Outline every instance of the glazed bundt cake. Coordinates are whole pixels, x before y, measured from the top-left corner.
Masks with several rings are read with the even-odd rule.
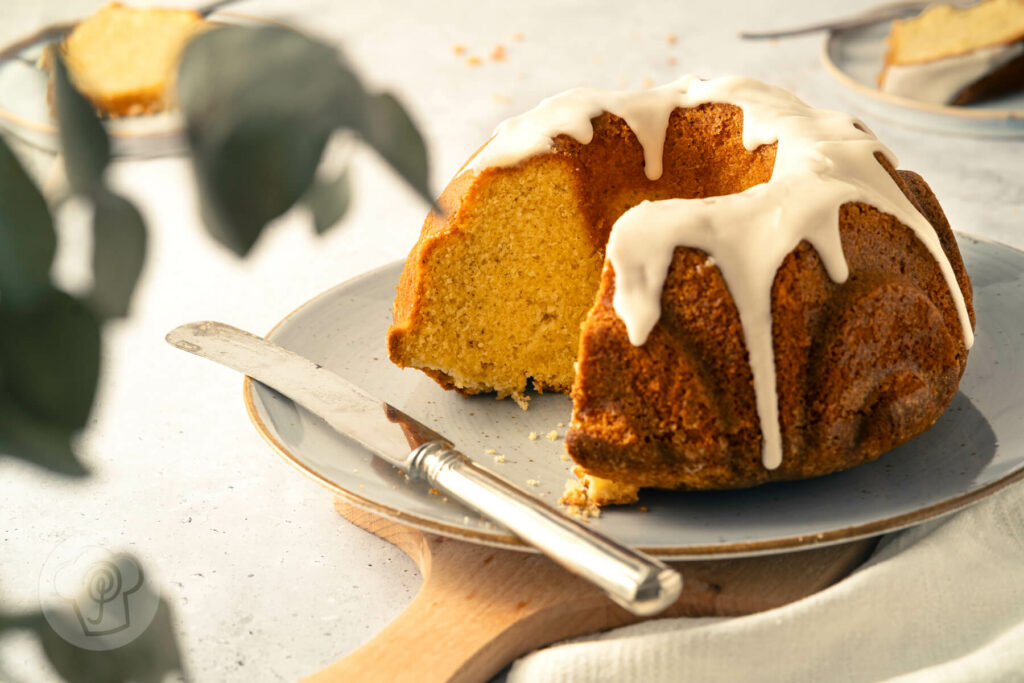
[[[572,392],[573,412],[565,446],[584,474],[631,486],[719,490],[824,474],[866,462],[930,427],[953,398],[973,339],[972,291],[951,231],[929,187],[914,173],[894,171],[892,154],[855,117],[811,108],[784,90],[740,77],[705,80],[689,77],[642,93],[572,89],[503,124],[444,191],[439,202],[447,215],[430,214],[402,272],[388,335],[389,358],[398,365],[420,368],[444,386],[466,394],[493,392],[526,401],[526,387]]]

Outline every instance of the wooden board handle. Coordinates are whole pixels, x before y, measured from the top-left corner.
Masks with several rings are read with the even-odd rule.
[[[335,507],[350,522],[394,544],[411,557],[423,575],[423,586],[410,605],[369,643],[305,680],[320,683],[348,681],[446,681],[454,683],[485,681],[518,656],[556,641],[642,621],[613,603],[598,590],[540,555],[487,547],[424,533],[337,500]],[[874,548],[874,539],[793,553],[741,559],[672,563],[684,575],[684,590],[678,601],[658,617],[743,615],[777,607],[811,594],[841,579],[862,563]]]

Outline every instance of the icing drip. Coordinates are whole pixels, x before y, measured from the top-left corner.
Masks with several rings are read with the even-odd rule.
[[[946,104],[952,101],[963,89],[1024,53],[1024,42],[1018,42],[1007,45],[1001,45],[979,49],[966,54],[921,63],[901,65],[890,65],[884,72],[880,89],[884,92],[928,103]]]
[[[782,458],[771,315],[771,289],[782,260],[804,239],[818,251],[829,276],[838,283],[847,280],[848,270],[840,239],[839,212],[845,202],[862,202],[897,218],[912,230],[939,264],[955,303],[968,349],[973,345],[973,333],[963,296],[933,227],[912,204],[874,156],[877,151],[896,165],[895,157],[856,118],[837,112],[813,109],[787,91],[748,78],[728,77],[704,81],[690,75],[663,87],[638,93],[576,89],[542,102],[537,109],[503,123],[474,162],[474,168],[510,165],[548,150],[561,132],[587,144],[594,134],[590,120],[605,110],[626,120],[643,146],[648,178],[660,178],[666,129],[672,110],[708,103],[729,103],[743,110],[743,144],[748,150],[778,142],[771,180],[736,194],[700,199],[675,199],[642,203],[623,214],[612,228],[606,254],[616,276],[613,306],[626,326],[631,344],[642,345],[659,319],[661,292],[677,245],[704,250],[722,272],[738,311],[748,352],[763,440],[762,460],[766,469],[778,468]]]

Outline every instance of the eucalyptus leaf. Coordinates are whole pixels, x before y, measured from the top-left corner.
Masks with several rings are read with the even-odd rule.
[[[130,301],[144,262],[147,239],[146,229],[142,216],[133,204],[121,197],[106,190],[94,194],[94,214],[93,218],[94,246],[93,256],[94,288],[89,300],[95,311],[103,318],[122,317],[127,314]]]
[[[28,629],[35,630],[44,622],[44,617],[41,612],[33,612],[20,614],[0,613],[0,633],[6,630],[13,629]]]
[[[213,236],[240,255],[247,253],[267,223],[292,207],[308,190],[334,124],[334,105],[343,69],[334,49],[281,27],[224,27],[199,34],[185,50],[180,68],[178,91],[197,178],[204,219]]]
[[[337,127],[355,130],[427,200],[433,202],[427,179],[428,164],[423,140],[406,112],[392,95],[368,93],[334,47],[281,27],[230,27],[208,31],[196,37],[185,50],[179,71],[178,92],[198,183],[203,220],[215,238],[243,256],[252,247],[265,225],[297,203],[310,189],[328,137]]]
[[[36,631],[46,656],[60,675],[71,683],[116,682],[161,683],[170,672],[184,672],[177,642],[175,638],[170,608],[166,600],[160,599],[156,614],[146,630],[139,637],[116,649],[102,650],[86,650],[71,644],[54,631],[47,623],[41,624]],[[70,622],[69,628],[76,628],[75,617],[69,612],[62,616]],[[62,617],[49,612],[51,619]]]
[[[49,275],[56,247],[56,238],[52,218],[44,199],[17,158],[4,140],[0,137],[0,294],[11,307],[28,305],[49,288]]]
[[[71,83],[63,60],[58,56],[52,60],[54,70],[56,105],[65,168],[70,186],[76,192],[90,194],[102,183],[103,173],[110,161],[110,149],[108,137],[92,106]]]
[[[365,140],[369,144],[429,203],[433,204],[434,198],[429,186],[427,153],[423,139],[408,114],[395,97],[388,93],[381,93],[369,97],[366,103],[366,116],[363,127],[359,131]]]
[[[100,363],[100,334],[99,323],[90,309],[78,299],[57,290],[52,290],[31,309],[15,309],[0,299],[0,392],[42,423],[51,423],[57,430],[68,431],[82,428],[88,419],[97,383]]]
[[[22,407],[8,397],[0,396],[0,454],[18,458],[57,473],[72,476],[83,476],[89,473],[78,460],[72,447],[73,430],[52,422],[47,421],[25,411]]]
[[[316,232],[322,234],[339,221],[347,211],[351,203],[352,195],[350,180],[347,171],[330,180],[315,180],[303,199],[313,215]]]

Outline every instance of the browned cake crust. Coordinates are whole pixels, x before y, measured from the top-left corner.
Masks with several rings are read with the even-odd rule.
[[[737,312],[718,269],[706,266],[703,252],[678,247],[662,294],[662,317],[644,346],[633,347],[612,307],[614,272],[606,267],[595,306],[585,322],[574,394],[574,417],[566,441],[570,455],[591,474],[635,485],[690,489],[742,488],[767,482],[818,476],[867,462],[929,428],[951,402],[967,359],[960,323],[948,287],[930,253],[905,225],[869,206],[850,203],[841,209],[841,236],[851,275],[844,284],[832,283],[815,251],[804,242],[783,262],[773,285],[773,329],[784,454],[780,468],[768,471],[761,463],[761,438],[751,374]],[[974,324],[970,284],[947,220],[929,187],[916,173],[894,170],[879,158],[933,226],[954,269]]]

